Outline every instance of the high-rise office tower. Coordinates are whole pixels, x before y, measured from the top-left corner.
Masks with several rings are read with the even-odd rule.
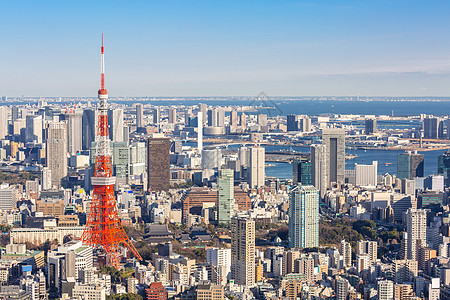
[[[8,107],[6,106],[0,106],[0,140],[3,140],[6,136],[8,133]]]
[[[43,134],[43,121],[42,116],[31,115],[27,115],[26,118],[26,125],[25,138],[26,142],[30,142],[41,143],[43,142],[42,132]]]
[[[378,295],[378,300],[394,300],[394,285],[392,281],[388,280],[380,280],[377,285]]]
[[[198,142],[197,146],[199,152],[201,155],[203,148],[203,115],[202,111],[199,111],[198,114],[197,126]]]
[[[133,175],[137,175],[141,176],[144,172],[145,171],[146,153],[146,146],[145,142],[135,142],[131,145],[130,150],[130,169],[131,167],[130,174]]]
[[[170,139],[159,135],[155,135],[147,140],[147,164],[148,188],[153,191],[168,191],[170,186]]]
[[[72,111],[68,112],[63,116],[66,121],[67,125],[67,138],[68,152],[71,154],[75,154],[82,150],[82,116],[83,116],[82,112],[77,110]]]
[[[313,185],[305,186],[301,185],[293,188],[290,194],[289,209],[289,243],[290,247],[298,247],[302,248],[319,247],[319,192]]]
[[[12,107],[11,108],[11,116],[12,122],[13,122],[20,118],[20,111],[19,107],[15,106],[14,106]]]
[[[287,115],[287,131],[299,131],[298,116],[299,115],[289,114],[291,115]]]
[[[339,251],[343,258],[343,265],[345,268],[353,266],[352,265],[352,251],[350,243],[345,241],[346,240],[342,240],[340,243],[340,247]]]
[[[199,111],[202,112],[203,120],[204,126],[207,122],[207,105],[203,103],[199,103]]]
[[[47,135],[46,146],[46,166],[50,169],[51,173],[51,183],[53,188],[60,189],[62,180],[67,176],[67,124],[63,122],[50,122],[47,126],[47,130],[46,137]]]
[[[41,171],[41,187],[43,191],[52,189],[52,182],[51,173],[51,169],[47,167],[43,167]]]
[[[311,170],[311,163],[309,160],[298,157],[297,157],[293,159],[293,178],[294,184],[298,183],[304,185],[312,185]]]
[[[86,109],[83,111],[82,122],[82,149],[85,150],[89,150],[91,147],[92,141],[94,143],[97,132],[96,133],[97,123],[97,111],[92,109]]]
[[[111,141],[116,142],[123,142],[124,140],[123,134],[124,120],[123,113],[123,109],[116,108],[114,109],[108,109],[109,134]]]
[[[355,182],[356,186],[377,186],[377,161],[373,161],[371,165],[364,165],[356,164],[355,162]]]
[[[450,152],[448,151],[447,151],[443,154],[438,156],[438,174],[444,176],[444,184],[447,188],[448,187],[450,186]]]
[[[409,179],[413,179],[416,177],[424,177],[424,154],[418,154],[417,151],[412,152],[408,151],[397,155],[397,178],[402,179],[406,178]]]
[[[168,117],[168,121],[170,124],[174,124],[176,123],[177,115],[176,108],[169,108]]]
[[[439,135],[438,133],[439,129],[439,124],[440,122],[438,118],[433,118],[427,117],[429,118],[425,118],[423,122],[423,126],[424,138],[429,139],[437,139]]]
[[[231,221],[231,258],[232,264],[231,268],[232,276],[231,276],[234,280],[235,284],[251,287],[255,285],[255,221],[247,216],[234,216]]]
[[[219,224],[223,223],[227,224],[230,222],[231,218],[234,208],[234,171],[229,169],[219,169],[218,186],[218,203],[217,207],[218,221]]]
[[[406,213],[407,237],[407,249],[406,253],[407,255],[407,259],[417,260],[417,256],[418,252],[417,247],[418,243],[423,246],[427,245],[426,244],[427,217],[426,210],[410,208]]]
[[[372,134],[376,132],[377,132],[377,123],[376,119],[366,119],[365,122],[365,134],[368,135]]]
[[[139,127],[143,127],[144,123],[144,109],[143,104],[139,103],[137,103],[136,106],[136,125],[139,129]]]
[[[130,173],[130,149],[126,142],[111,142],[112,162],[112,173],[116,178],[116,182],[117,186],[125,185],[128,184],[128,181]]]
[[[230,125],[233,126],[238,126],[238,115],[237,111],[233,110],[230,115]]]
[[[159,107],[155,107],[153,110],[153,122],[154,126],[159,126],[160,122],[160,109]]]
[[[322,144],[326,146],[326,161],[328,180],[328,184],[335,183],[341,184],[345,183],[345,133],[344,129],[332,128],[328,128],[322,130]]]
[[[249,148],[249,171],[248,182],[251,188],[259,188],[265,186],[265,148],[263,147],[256,146]]]
[[[326,154],[327,156],[326,146],[322,144],[312,144],[310,150],[311,148],[311,177],[312,185],[316,187],[320,192],[322,198],[328,187],[328,171],[326,163]]]

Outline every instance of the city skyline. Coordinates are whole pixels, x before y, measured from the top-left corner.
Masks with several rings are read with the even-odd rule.
[[[445,2],[436,3],[396,1],[379,1],[375,3],[347,1],[338,4],[328,1],[249,2],[212,3],[199,1],[186,3],[179,1],[170,3],[154,2],[137,2],[133,5],[125,5],[119,2],[105,3],[76,2],[78,4],[44,2],[2,3],[0,7],[5,13],[4,27],[0,28],[5,46],[0,49],[0,62],[4,68],[0,78],[1,94],[9,96],[90,96],[97,86],[98,58],[94,55],[100,34],[105,32],[105,44],[110,50],[107,59],[111,96],[252,96],[264,89],[269,95],[286,96],[356,96],[360,95],[381,96],[449,96],[447,84],[450,80],[450,67],[449,42],[443,38],[448,32],[448,21],[445,15],[450,5]]]

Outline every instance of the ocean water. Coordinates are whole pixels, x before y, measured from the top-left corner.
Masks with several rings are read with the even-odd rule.
[[[347,154],[351,155],[355,154],[357,157],[346,161],[346,169],[354,169],[355,163],[362,164],[372,164],[372,161],[378,161],[378,174],[383,174],[388,173],[392,175],[397,173],[397,155],[404,152],[400,150],[386,150],[371,149],[365,150],[348,151]],[[292,174],[293,170],[292,164],[276,162],[266,162],[267,165],[274,165],[266,167],[266,176],[287,179],[292,179]],[[437,174],[438,156],[444,153],[447,150],[438,150],[434,151],[424,151],[419,153],[424,154],[424,174],[425,176]],[[310,147],[268,145],[270,146],[264,146],[267,151],[291,150],[300,153],[310,153]],[[238,149],[240,145],[230,145],[228,149]],[[196,143],[192,142],[188,142],[184,144],[196,147]]]
[[[178,105],[192,106],[201,103],[216,106],[234,106],[253,105],[266,107],[270,107],[273,109],[262,109],[259,113],[264,113],[271,116],[293,114],[322,115],[320,114],[364,114],[387,115],[403,116],[423,114],[445,115],[450,109],[450,99],[446,98],[439,99],[435,98],[429,100],[418,98],[413,101],[403,101],[392,98],[385,100],[364,101],[336,100],[321,100],[303,99],[299,97],[294,98],[282,97],[274,97],[269,100],[263,101],[256,101],[249,97],[248,99],[243,98],[235,99],[230,97],[218,100],[214,100],[201,98],[197,99],[192,98],[180,99],[182,98],[150,100],[137,102],[155,105],[165,105],[163,106]],[[128,101],[115,101],[113,98],[110,102],[129,104],[135,103]]]

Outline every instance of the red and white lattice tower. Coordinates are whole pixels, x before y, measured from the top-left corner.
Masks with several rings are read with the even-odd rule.
[[[97,108],[98,118],[96,141],[96,152],[94,177],[92,177],[93,193],[90,211],[86,226],[82,235],[81,240],[86,244],[96,247],[103,248],[107,254],[111,265],[119,269],[120,257],[119,248],[121,243],[131,250],[137,259],[143,260],[130,241],[123,228],[118,214],[114,192],[115,177],[112,176],[111,155],[108,125],[107,100],[108,96],[105,86],[104,59],[103,34],[102,36],[101,59],[101,87],[98,92],[99,103]]]

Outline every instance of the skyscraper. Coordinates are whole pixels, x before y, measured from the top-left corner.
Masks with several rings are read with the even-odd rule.
[[[155,107],[153,110],[153,122],[154,126],[159,126],[160,122],[160,109],[159,107]]]
[[[368,135],[372,134],[376,132],[377,132],[377,124],[376,119],[366,119],[365,122],[365,134]]]
[[[148,189],[155,191],[168,191],[170,186],[170,139],[158,134],[159,135],[155,135],[147,140],[147,163]]]
[[[426,210],[410,208],[406,213],[407,237],[407,249],[406,253],[407,255],[407,259],[417,260],[417,253],[418,255],[417,245],[418,243],[425,247],[426,243],[427,216]]]
[[[345,183],[345,133],[344,129],[332,128],[328,128],[322,130],[322,144],[326,146],[326,163],[328,179],[328,184],[335,183],[341,184]]]
[[[230,222],[231,218],[234,208],[234,171],[229,169],[219,169],[218,186],[218,206],[217,204],[218,222],[219,224],[223,223],[227,224]]]
[[[444,177],[444,185],[449,188],[450,184],[450,152],[448,151],[447,151],[443,154],[438,156],[438,174],[443,175]]]
[[[46,146],[46,166],[50,169],[51,173],[51,182],[52,186],[58,189],[61,187],[61,182],[67,175],[67,124],[63,122],[50,122],[47,126],[47,130],[46,137],[47,135]]]
[[[290,247],[300,247],[302,248],[319,247],[319,192],[313,185],[306,186],[300,185],[293,188],[290,194],[289,211],[289,243]]]
[[[311,170],[311,162],[306,159],[305,159],[298,157],[293,159],[293,178],[294,184],[299,183],[303,185],[312,185]]]
[[[416,177],[424,177],[424,154],[418,154],[416,150],[415,152],[408,151],[406,153],[402,153],[397,155],[397,178],[402,179],[413,179]]]
[[[356,186],[377,186],[377,161],[373,161],[371,165],[364,165],[356,164],[355,162],[355,181]]]
[[[67,123],[67,139],[68,153],[72,154],[76,154],[78,152],[82,150],[82,132],[83,127],[82,120],[83,113],[78,110],[73,110],[66,113],[64,117]]]
[[[0,106],[0,140],[4,139],[5,137],[8,133],[8,107],[6,106]]]
[[[31,115],[27,115],[26,118],[26,125],[25,138],[26,142],[30,142],[41,143],[43,142],[42,131],[43,133],[43,121],[42,116]]]
[[[136,125],[139,129],[139,127],[143,127],[144,121],[143,116],[144,118],[143,110],[144,112],[143,104],[139,103],[137,103],[136,106]]]
[[[197,146],[198,150],[198,151],[201,155],[203,148],[203,115],[202,111],[199,111],[198,114],[197,126],[198,142]]]
[[[168,118],[168,122],[171,124],[175,124],[176,122],[177,115],[176,108],[172,108],[174,107],[170,108],[169,107]]]
[[[423,124],[424,138],[429,139],[437,139],[439,135],[438,133],[439,129],[439,124],[440,122],[438,118],[431,118],[429,117],[424,119]]]
[[[114,142],[122,142],[124,141],[123,132],[124,134],[123,128],[124,126],[123,109],[116,108],[114,109],[108,109],[109,134],[110,140]]]
[[[299,130],[298,117],[297,115],[291,114],[289,115],[287,115],[287,131],[297,131]]]
[[[86,109],[83,111],[82,122],[82,149],[85,150],[89,150],[91,146],[91,145],[93,141],[94,143],[97,132],[96,133],[97,123],[97,111],[92,109]]]
[[[249,148],[250,153],[249,158],[249,171],[248,182],[251,188],[259,188],[265,186],[265,148],[263,147],[256,146]]]
[[[328,172],[326,164],[326,146],[322,144],[312,144],[310,150],[311,148],[311,177],[312,185],[316,187],[320,192],[322,198],[328,186]]]
[[[231,221],[231,259],[232,263],[231,270],[232,274],[231,276],[234,280],[235,284],[251,287],[255,284],[255,221],[247,216],[234,216]]]
[[[305,116],[304,116],[299,119],[300,123],[300,128],[302,132],[310,132],[311,130],[311,119],[309,117]]]

